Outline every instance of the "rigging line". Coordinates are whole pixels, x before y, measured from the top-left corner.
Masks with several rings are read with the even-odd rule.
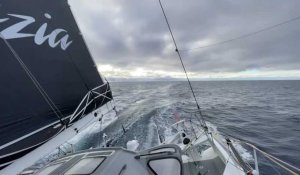
[[[27,67],[20,57],[7,40],[3,37],[1,33],[0,34],[0,38],[2,38],[5,43],[12,53],[23,69],[31,80],[38,90],[43,97],[46,102],[50,107],[54,113],[58,118],[63,125],[65,125],[65,123],[62,119],[62,117],[56,112],[59,111],[59,110],[48,95],[42,87],[34,76],[31,72]]]
[[[261,153],[266,158],[267,158],[281,167],[290,172],[293,174],[293,173],[297,175],[299,175],[292,170],[297,170],[295,171],[300,172],[300,168],[296,167],[293,165],[278,158],[260,149],[256,146],[255,145],[240,139],[238,139],[234,137],[230,136],[234,141],[246,144],[247,145]],[[221,134],[219,134],[225,136],[227,135]]]
[[[289,167],[297,171],[298,172],[300,172],[300,168],[294,166],[274,156],[260,149],[256,146],[250,143],[243,141],[240,142],[244,143],[260,152],[275,163],[277,164],[279,165],[280,164],[281,167],[285,166],[284,165]],[[276,163],[276,162],[278,162],[280,163]],[[275,162],[273,161],[277,161]],[[286,169],[288,169],[287,167]]]
[[[92,55],[90,50],[84,37],[82,34],[81,30],[79,26],[77,26],[77,28],[79,32],[79,36],[82,40],[84,44],[86,49],[87,49],[89,56],[90,54],[91,61],[92,61],[94,66],[93,67],[97,70],[95,71],[99,73],[98,74],[102,80],[102,75],[100,74],[98,70],[97,65]],[[76,17],[73,13],[71,5],[68,2],[68,6],[71,13],[76,24],[78,24]],[[89,88],[89,87],[86,82],[85,83],[83,76],[82,79],[85,84],[87,88],[88,90]],[[78,67],[78,65],[77,68],[80,74],[80,71]],[[74,64],[76,65],[78,64]],[[104,81],[103,82],[104,84]]]
[[[54,112],[56,109],[56,112],[60,113],[61,116],[59,117],[63,118],[64,117],[53,101],[51,99],[46,92],[42,87],[38,81],[35,77],[31,72],[24,62],[22,60],[20,57],[8,42],[8,41],[4,40],[7,42],[5,42],[14,55],[17,60],[21,65],[21,66],[25,71],[36,86],[37,86],[38,90],[39,90],[43,91],[39,93],[44,93],[41,95],[45,95],[45,98],[48,99],[51,104],[53,108],[51,108]]]
[[[282,168],[285,169],[285,170],[293,175],[300,175],[298,174],[292,170],[286,167],[272,158],[266,155],[265,155],[267,158]]]
[[[73,66],[75,70],[75,72],[77,72],[86,89],[88,90],[86,91],[90,91],[91,90],[86,82],[77,65],[74,61],[74,60],[71,54],[68,50],[69,49],[67,49],[65,50],[69,59],[69,60]],[[62,42],[61,44],[66,48],[68,47],[66,47],[65,43]],[[55,29],[54,31],[56,34],[57,35],[59,34]],[[49,22],[52,23],[52,21]],[[80,34],[80,31],[79,32]]]
[[[295,166],[288,163],[266,152],[260,149],[256,146],[255,145],[245,141],[241,139],[238,139],[232,136],[224,134],[218,133],[218,134],[226,137],[230,137],[233,141],[246,144],[247,145],[261,153],[266,160],[266,158],[276,164],[290,173],[294,175],[300,175],[293,170],[296,170],[298,172],[300,172],[300,168],[296,167]],[[271,163],[270,165],[273,169],[277,171],[272,165]]]
[[[12,47],[10,46],[11,51],[13,52],[14,56],[18,56],[16,57],[19,62],[23,68],[24,70],[28,75],[33,82],[34,84],[45,99],[46,101],[50,106],[54,113],[60,117],[62,118],[64,117],[51,99],[39,83],[38,81],[27,67],[25,64],[18,55]],[[59,116],[60,115],[55,112],[58,112],[62,115],[60,116]]]
[[[185,52],[189,51],[196,50],[204,48],[212,47],[228,43],[233,42],[237,40],[239,40],[253,36],[266,31],[271,30],[275,28],[280,27],[287,24],[295,21],[300,19],[300,16],[297,16],[297,17],[289,19],[289,20],[284,21],[280,23],[275,24],[261,29],[256,31],[239,36],[234,38],[222,41],[216,42],[211,44],[205,45],[198,47],[187,49],[182,49],[179,51]]]
[[[226,161],[226,164],[228,164],[228,163],[240,170],[246,172],[241,168],[242,166],[240,164],[233,155],[232,151],[230,151],[229,146],[229,144],[227,149],[229,150],[229,155]],[[229,162],[230,156],[234,161],[237,161],[235,162],[239,165],[238,166],[230,161]]]
[[[101,136],[102,129],[103,119],[103,115],[99,120],[101,119],[101,121],[99,121],[100,125],[99,127],[99,131],[98,134],[99,132],[98,141],[98,147],[100,147],[101,143],[100,137],[101,139],[100,135]]]
[[[165,13],[165,11],[162,5],[161,0],[159,0],[159,3],[164,16],[166,22],[170,33],[175,47],[175,50],[179,58],[186,77],[191,91],[194,99],[196,103],[197,108],[201,118],[200,123],[204,125],[205,127],[206,125],[204,118],[202,114],[201,109],[196,98],[192,85],[190,81],[185,67],[179,50],[178,49],[176,41],[172,31],[167,17]],[[202,123],[201,121],[202,119]]]

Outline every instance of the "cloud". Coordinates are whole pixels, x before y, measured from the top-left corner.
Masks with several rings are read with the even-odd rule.
[[[182,69],[157,0],[131,0],[127,1],[107,0],[69,0],[71,7],[89,47],[101,73],[108,77],[136,77],[138,69],[144,77],[165,77],[161,73],[168,77],[184,76]],[[279,0],[272,0],[262,1],[258,0],[244,1],[225,0],[220,2],[209,0],[201,1],[197,0],[162,0],[165,9],[180,49],[189,49],[237,37],[289,19],[300,15],[299,11],[300,1],[290,0],[285,1]],[[300,20],[247,38],[233,42],[219,45],[215,47],[206,48],[184,52],[182,54],[187,70],[197,78],[219,76],[220,78],[233,75],[248,77],[267,77],[300,77],[298,70],[300,70],[300,40],[299,36],[300,30]],[[101,71],[101,65],[109,65],[113,68],[109,71]],[[291,75],[292,71],[297,75]]]

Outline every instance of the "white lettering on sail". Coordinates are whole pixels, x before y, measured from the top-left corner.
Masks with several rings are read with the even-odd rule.
[[[7,21],[8,20],[10,19],[8,18],[3,18],[5,19],[0,19],[0,23],[3,22]]]
[[[22,29],[31,24],[35,22],[35,19],[31,17],[27,16],[12,14],[7,14],[10,16],[16,17],[24,20],[20,22],[5,29],[1,32],[3,38],[4,37],[6,39],[10,39],[21,38],[34,36],[34,34],[31,34],[19,33]],[[5,21],[7,21],[6,19]]]
[[[66,30],[58,28],[51,32],[50,34],[46,35],[47,25],[49,24],[45,23],[37,30],[36,34],[28,33],[22,33],[21,30],[22,30],[26,27],[35,22],[35,20],[33,17],[21,15],[13,14],[7,14],[10,16],[16,17],[24,20],[22,21],[17,23],[5,29],[0,32],[2,37],[5,39],[14,39],[28,37],[34,37],[34,41],[37,45],[41,45],[47,41],[48,39],[48,43],[51,48],[55,48],[56,47],[60,44],[62,50],[66,50],[72,42],[73,41],[68,41],[69,37]],[[9,20],[9,18],[3,18],[5,19],[0,19],[0,23],[4,22]],[[50,15],[46,13],[45,16],[46,18],[51,19],[51,15]],[[59,38],[58,39],[58,35],[59,35],[63,37]],[[62,36],[64,33],[65,35]]]
[[[39,45],[43,44],[47,39],[49,44],[51,48],[53,48],[57,46],[59,44],[61,44],[61,47],[64,51],[72,42],[73,41],[68,42],[69,35],[66,35],[56,42],[55,41],[57,37],[60,33],[66,33],[68,32],[63,29],[56,29],[48,35],[45,36],[46,31],[47,27],[47,23],[45,23],[39,28],[36,34],[34,39],[35,43]],[[51,16],[49,14],[45,14],[46,17],[50,19],[51,19]]]

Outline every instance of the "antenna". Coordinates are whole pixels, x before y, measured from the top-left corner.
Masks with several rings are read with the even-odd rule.
[[[188,49],[182,49],[179,51],[184,52],[197,50],[199,49],[212,47],[221,45],[226,44],[232,42],[236,42],[234,41],[240,40],[251,37],[258,34],[271,30],[275,28],[280,27],[284,25],[286,25],[297,20],[300,20],[300,16],[298,16],[293,18],[292,18],[282,22],[269,26],[263,28],[259,30],[253,31],[253,32],[238,36],[237,37],[226,40],[221,41],[206,45],[201,46]]]
[[[197,100],[191,83],[186,70],[185,66],[183,62],[182,57],[178,48],[177,45],[176,41],[171,28],[167,17],[164,9],[162,5],[161,0],[159,0],[159,3],[164,16],[166,22],[170,33],[175,47],[175,50],[181,63],[183,69],[187,80],[191,91],[197,107],[198,111],[200,115],[201,119],[200,119],[197,117],[196,117],[200,122],[203,127],[207,128],[204,118],[202,114],[202,112]]]

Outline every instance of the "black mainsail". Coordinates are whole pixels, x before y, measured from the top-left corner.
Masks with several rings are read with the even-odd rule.
[[[81,111],[80,113],[88,113],[95,109],[107,103],[112,97],[109,85],[105,83],[99,74],[96,67],[73,17],[72,13],[66,0],[0,0],[0,66],[1,64],[0,74],[0,168],[7,166],[15,160],[29,152],[53,137],[76,121],[80,120],[80,117],[70,119],[70,116],[87,93],[93,91],[88,97],[94,100],[87,109]],[[97,94],[103,94],[98,97]]]

